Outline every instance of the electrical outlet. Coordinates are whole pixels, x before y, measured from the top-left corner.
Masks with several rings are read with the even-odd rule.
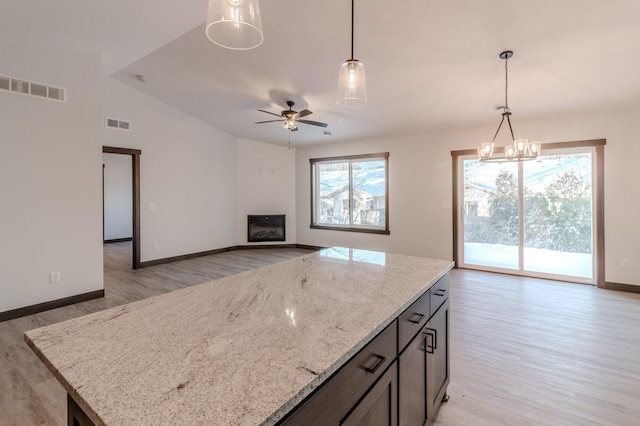
[[[50,283],[52,284],[59,283],[60,281],[60,272],[51,272],[50,275]]]
[[[156,249],[159,247],[159,243],[156,241],[154,241],[153,244],[153,248]]]
[[[620,261],[620,265],[621,269],[628,270],[630,267],[630,263],[628,259],[621,259]]]
[[[427,241],[427,247],[428,249],[432,249],[433,248],[433,244],[432,241]]]

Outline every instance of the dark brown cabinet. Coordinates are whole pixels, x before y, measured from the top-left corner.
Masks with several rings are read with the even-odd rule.
[[[427,336],[426,342],[427,346],[426,355],[426,418],[429,425],[434,420],[439,406],[442,401],[448,399],[446,392],[450,380],[449,373],[449,301],[448,298],[431,318],[425,327]]]
[[[397,404],[398,400],[397,383],[397,370],[395,361],[391,366],[381,377],[378,381],[368,392],[365,396],[340,423],[340,425],[349,426],[396,426],[398,409]]]
[[[406,426],[422,425],[426,418],[426,393],[427,380],[426,343],[427,335],[425,331],[426,325],[405,349],[398,359],[399,375],[399,425]]]
[[[449,381],[449,319],[448,276],[445,276],[429,290],[429,312],[426,317],[428,321],[400,353],[398,360],[399,426],[422,426],[425,421],[429,424],[433,422],[438,408],[442,400],[446,398],[446,392]],[[401,321],[398,327],[403,327]]]

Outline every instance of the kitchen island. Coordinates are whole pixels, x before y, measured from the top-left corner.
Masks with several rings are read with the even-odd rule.
[[[95,425],[273,425],[282,420],[385,330],[393,330],[394,348],[397,353],[396,325],[398,317],[421,300],[431,287],[448,274],[454,263],[448,261],[336,247],[311,254],[27,332],[25,340],[61,383],[69,395],[70,408],[77,408]]]

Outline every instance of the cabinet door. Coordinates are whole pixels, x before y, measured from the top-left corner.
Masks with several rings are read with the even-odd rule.
[[[402,426],[422,426],[426,418],[426,351],[427,335],[425,326],[413,339],[399,358],[399,375],[398,379],[399,387],[399,424]]]
[[[339,424],[346,426],[397,426],[398,409],[397,368],[397,362],[394,362],[373,387],[368,392],[365,396]]]
[[[449,301],[448,299],[432,317],[426,327],[428,335],[427,340],[427,410],[426,415],[429,422],[433,420],[443,397],[446,393],[449,381]]]

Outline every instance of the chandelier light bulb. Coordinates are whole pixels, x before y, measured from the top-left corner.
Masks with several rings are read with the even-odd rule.
[[[539,141],[531,141],[529,145],[529,150],[530,154],[534,156],[538,156],[540,154],[541,144]]]
[[[515,150],[518,156],[519,155],[526,155],[528,152],[528,146],[529,142],[528,139],[516,139],[514,142]]]

